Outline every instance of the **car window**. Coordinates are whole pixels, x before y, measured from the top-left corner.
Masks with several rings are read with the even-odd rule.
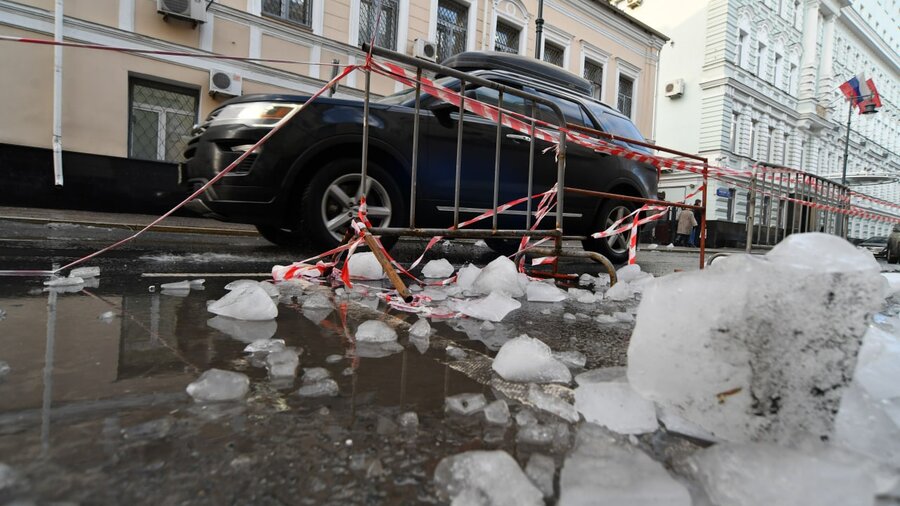
[[[491,105],[498,106],[499,102],[499,91],[486,87],[480,86],[466,91],[466,96]],[[528,101],[521,97],[507,93],[506,92],[503,97],[503,108],[526,116],[530,115],[530,107],[531,101]]]
[[[593,124],[588,120],[581,106],[573,101],[535,90],[528,90],[536,95],[554,102],[560,107],[567,122],[573,124],[590,128],[594,128]],[[538,119],[554,124],[558,124],[558,118],[551,108],[542,104],[538,104]]]
[[[415,88],[411,87],[400,91],[377,100],[378,103],[393,105],[403,104],[409,102],[414,102],[415,96]],[[458,79],[451,77],[443,77],[435,81],[435,83],[447,88],[455,90],[458,89]],[[429,94],[423,92],[421,98],[423,99],[429,96]]]
[[[646,140],[635,125],[629,119],[609,112],[601,104],[588,104],[591,110],[601,124],[602,130],[617,136],[642,141]],[[649,148],[634,144],[622,142],[631,149],[648,153],[653,151]]]

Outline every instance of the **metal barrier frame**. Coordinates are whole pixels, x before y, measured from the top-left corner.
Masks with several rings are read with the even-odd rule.
[[[364,232],[364,239],[373,251],[377,249],[375,240],[367,235],[468,238],[499,238],[520,239],[526,237],[552,237],[555,245],[551,248],[529,247],[529,251],[542,256],[588,258],[602,264],[610,274],[612,284],[616,282],[615,268],[606,257],[596,252],[577,250],[564,250],[561,243],[565,239],[587,239],[583,236],[564,236],[563,225],[565,193],[569,192],[601,198],[703,211],[700,226],[700,269],[705,266],[706,216],[708,162],[706,158],[662,147],[639,140],[621,137],[605,132],[567,123],[559,106],[551,100],[467,73],[380,47],[363,44],[361,49],[377,56],[398,62],[416,69],[415,94],[409,204],[409,227],[374,227]],[[528,196],[526,207],[526,225],[524,230],[498,229],[498,213],[493,214],[491,229],[459,230],[461,168],[465,110],[465,89],[473,84],[498,91],[495,150],[494,177],[492,192],[493,210],[499,206],[499,181],[501,142],[503,126],[503,98],[506,93],[531,102],[531,115],[526,119],[533,131],[535,127],[536,104],[546,105],[556,116],[556,123],[547,128],[558,131],[557,164],[556,224],[553,230],[531,230],[533,213],[532,204],[534,168],[535,134],[529,137]],[[566,130],[578,131],[606,139],[638,145],[703,162],[702,206],[698,206],[569,187],[565,186]],[[416,228],[416,198],[419,156],[420,119],[423,69],[459,79],[459,117],[457,121],[457,138],[452,229]],[[361,177],[357,198],[366,194],[368,182],[369,112],[371,96],[371,69],[365,69]],[[376,255],[402,297],[408,299],[412,296],[393,271],[390,260],[377,252]],[[567,275],[557,274],[557,263],[553,262],[553,273],[533,273],[549,277],[572,279]],[[657,167],[657,178],[662,173]]]

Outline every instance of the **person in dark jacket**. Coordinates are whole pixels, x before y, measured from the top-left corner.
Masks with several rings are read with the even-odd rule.
[[[692,228],[689,242],[690,246],[699,247],[700,243],[700,225],[702,218],[703,210],[699,209],[695,209],[693,212],[697,225]],[[693,206],[701,206],[701,202],[699,199],[694,201]]]

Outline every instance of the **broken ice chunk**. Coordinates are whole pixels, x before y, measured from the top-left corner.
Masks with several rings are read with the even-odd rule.
[[[592,304],[597,302],[602,299],[602,294],[595,294],[591,291],[577,288],[569,288],[568,293],[568,297],[577,302],[587,304]]]
[[[505,343],[500,349],[492,365],[493,370],[504,379],[508,381],[519,382],[552,383],[552,382],[567,383],[571,382],[571,373],[565,365],[552,357],[552,353],[549,347],[539,340],[524,334]]]
[[[304,383],[311,383],[323,380],[331,377],[331,373],[327,369],[320,367],[315,367],[311,368],[304,368],[304,372],[300,380]]]
[[[483,321],[479,328],[482,330],[489,331],[495,330],[496,326],[488,320],[484,320],[486,321]]]
[[[355,254],[349,259],[347,268],[349,269],[351,278],[366,280],[379,280],[384,278],[384,272],[382,267],[373,253],[369,252],[365,252]]]
[[[819,234],[791,234],[764,257],[732,255],[701,271],[681,273],[656,280],[643,296],[628,351],[628,380],[635,390],[664,409],[722,440],[784,442],[792,440],[796,434],[832,437],[836,413],[853,370],[868,316],[882,307],[884,282],[877,263],[841,238]],[[823,249],[809,256],[810,246]]]
[[[245,284],[231,291],[220,299],[211,304],[206,308],[212,313],[241,320],[255,321],[264,320],[271,320],[278,316],[278,309],[266,291],[257,284]]]
[[[689,457],[694,473],[713,503],[740,506],[766,505],[771,506],[813,505],[822,506],[870,506],[874,504],[875,488],[874,480],[864,469],[858,466],[822,459],[783,447],[766,444],[737,444],[721,443],[711,447],[701,450]]]
[[[205,279],[201,278],[197,278],[199,279],[190,280],[189,283],[191,289],[198,290],[203,289],[205,281]]]
[[[613,324],[622,323],[616,318],[610,315],[603,314],[599,314],[594,317],[595,321],[602,324]]]
[[[78,267],[80,268],[75,268],[70,271],[69,276],[71,278],[80,278],[84,279],[98,277],[100,276],[100,267]]]
[[[244,348],[244,352],[249,353],[268,353],[282,351],[285,349],[285,341],[281,339],[259,339],[253,341]]]
[[[604,298],[614,301],[624,301],[633,298],[636,292],[633,286],[629,283],[622,282],[618,282],[608,289],[604,294]]]
[[[429,348],[430,344],[430,340],[429,335],[418,337],[410,333],[409,339],[409,343],[413,345],[420,354],[424,354]]]
[[[525,469],[525,473],[543,494],[545,498],[550,498],[554,496],[554,479],[556,471],[556,466],[553,458],[549,456],[538,453],[533,453],[528,461]]]
[[[534,414],[528,409],[523,408],[519,410],[515,417],[516,423],[519,426],[525,426],[534,424],[538,423],[538,421]]]
[[[419,424],[419,420],[417,414],[411,411],[402,413],[398,418],[398,423],[400,427],[409,430],[413,430],[417,428]]]
[[[553,284],[539,281],[534,282],[529,282],[526,288],[526,297],[529,302],[559,302],[565,300],[567,296],[565,292]]]
[[[460,415],[467,416],[480,411],[486,406],[486,400],[483,394],[477,393],[462,393],[445,398],[445,410]]]
[[[341,361],[345,358],[341,355],[337,354],[331,354],[333,355],[328,355],[325,360],[327,364],[333,364]]]
[[[653,403],[641,397],[626,382],[609,382],[605,383],[594,383],[582,385],[575,389],[575,407],[585,418],[589,422],[598,424],[620,434],[641,434],[655,431],[658,427],[655,408]]]
[[[295,351],[288,350],[270,352],[266,358],[267,369],[270,377],[277,378],[292,377],[296,374],[296,370],[299,364],[299,359]]]
[[[502,450],[492,451],[475,450],[447,457],[442,460],[435,469],[434,479],[437,490],[443,501],[451,500],[453,504],[504,506],[544,506],[543,494],[529,481],[516,462],[509,454]]]
[[[486,295],[496,292],[513,297],[519,297],[525,294],[525,289],[520,283],[519,273],[514,262],[505,256],[499,256],[482,269],[480,273],[473,283],[472,288],[477,292]]]
[[[520,426],[516,434],[516,442],[531,445],[553,445],[559,447],[565,447],[569,439],[569,431],[568,424],[561,422],[556,423],[544,424],[538,423]]]
[[[161,284],[160,287],[163,290],[190,290],[191,288],[190,282],[187,279],[182,281]]]
[[[432,260],[426,263],[422,270],[422,275],[426,278],[448,278],[453,274],[454,269],[451,263],[445,259]]]
[[[397,341],[397,334],[395,330],[385,323],[379,320],[369,320],[359,325],[355,335],[357,342],[366,342],[377,343]]]
[[[474,247],[479,248],[489,248],[488,244],[483,240],[478,240],[474,243]]]
[[[0,361],[0,380],[1,380],[7,375],[8,375],[11,370],[11,368],[8,363],[4,361]]]
[[[586,359],[585,355],[575,350],[569,351],[553,352],[553,357],[561,362],[570,368],[583,368],[586,363]]]
[[[427,297],[434,301],[443,301],[447,299],[450,294],[449,289],[446,287],[428,286],[423,289],[422,294]]]
[[[480,274],[482,269],[471,264],[467,264],[459,270],[457,274],[457,286],[465,290],[469,290],[472,286]]]
[[[642,271],[640,266],[637,264],[629,264],[617,270],[616,274],[618,282],[630,283],[635,281],[654,277],[650,274]]]
[[[457,360],[461,360],[467,357],[466,352],[460,348],[450,345],[445,348],[445,353],[450,357]]]
[[[100,320],[108,323],[112,321],[113,320],[115,316],[115,312],[111,311],[107,311],[105,312],[100,314],[98,317]]]
[[[692,506],[691,497],[686,488],[670,476],[663,466],[636,448],[622,443],[599,426],[585,423],[580,426],[576,438],[575,448],[568,455],[561,470],[559,483],[560,491],[559,506],[588,506],[597,504],[655,506]]]
[[[486,421],[491,424],[500,425],[507,425],[510,420],[510,412],[507,403],[501,398],[490,403],[484,407],[484,413]]]
[[[563,319],[568,322],[573,322],[577,320],[577,319],[576,315],[568,312],[567,312],[563,314]]]
[[[61,277],[57,277],[43,283],[45,286],[52,287],[73,287],[84,284],[84,279],[77,277],[69,277],[65,278]]]
[[[626,376],[628,370],[624,367],[611,367],[607,368],[603,368],[586,371],[575,376],[575,382],[579,385],[583,385],[593,383],[616,382],[622,382],[627,381]]]
[[[409,328],[409,336],[417,338],[426,338],[430,335],[432,331],[431,326],[429,322],[426,318],[421,318]]]
[[[332,379],[329,378],[314,382],[305,384],[297,391],[297,395],[301,397],[313,397],[336,396],[339,392],[339,385]]]
[[[475,318],[497,322],[500,322],[508,313],[521,307],[521,303],[514,299],[500,292],[492,292],[487,297],[465,301],[459,305],[458,310],[465,315]]]
[[[636,321],[634,317],[631,313],[623,312],[614,312],[612,316],[616,320],[620,322],[629,323]]]
[[[249,378],[241,373],[216,369],[208,369],[199,378],[187,386],[186,391],[196,402],[213,402],[238,400],[244,398],[249,390]]]
[[[579,421],[579,414],[575,407],[571,404],[558,396],[545,392],[542,388],[535,384],[530,384],[528,390],[528,402],[535,407],[541,410],[552,414],[572,423]]]

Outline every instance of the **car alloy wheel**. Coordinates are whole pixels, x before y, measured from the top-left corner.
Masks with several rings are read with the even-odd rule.
[[[627,254],[628,248],[628,241],[629,237],[628,233],[621,233],[614,236],[605,238],[608,249],[616,255],[620,255]],[[625,205],[615,205],[606,215],[603,230],[606,230],[619,220],[623,218],[633,211]]]
[[[359,198],[361,174],[345,174],[338,177],[327,186],[321,199],[320,208],[321,219],[324,226],[335,241],[341,241],[353,217],[355,217],[359,208]],[[377,180],[369,175],[366,196],[367,216],[374,227],[386,227],[390,225],[393,208],[390,196],[387,189]]]

